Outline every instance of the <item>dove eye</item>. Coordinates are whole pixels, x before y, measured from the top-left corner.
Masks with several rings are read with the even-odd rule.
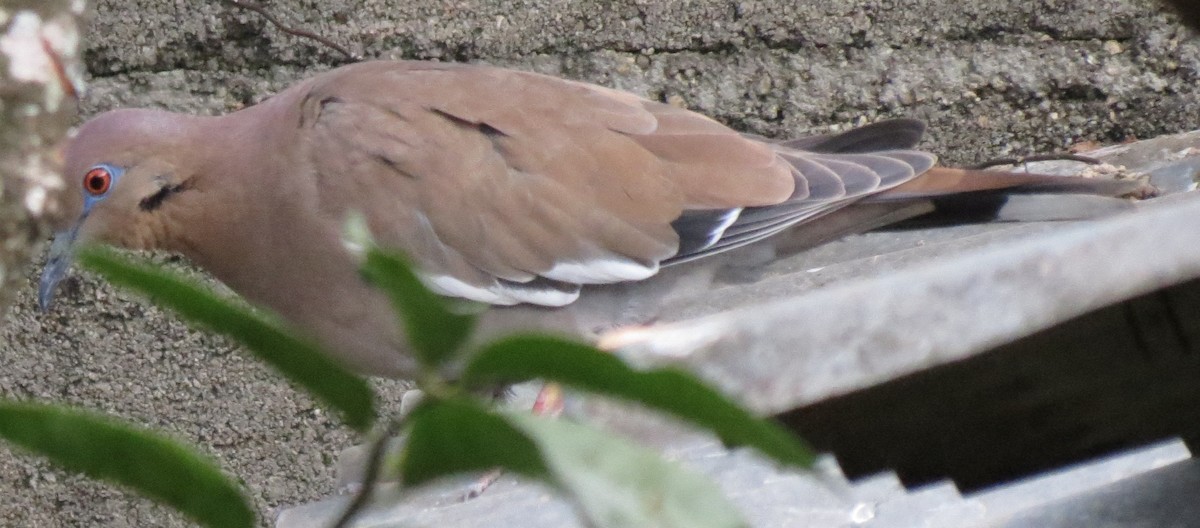
[[[86,193],[94,197],[98,197],[107,193],[111,186],[113,177],[110,171],[103,167],[94,167],[87,172],[83,179],[83,187]]]

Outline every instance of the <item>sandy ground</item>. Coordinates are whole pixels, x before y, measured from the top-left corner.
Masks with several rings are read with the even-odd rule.
[[[281,18],[317,31],[369,57],[485,61],[596,82],[687,105],[743,130],[774,136],[820,132],[890,116],[916,116],[931,123],[926,146],[954,164],[1000,156],[1055,151],[1081,141],[1112,142],[1196,128],[1200,118],[1200,45],[1148,2],[1115,0],[977,1],[966,7],[958,0],[771,0],[670,2],[550,0],[512,2],[495,0],[385,2],[372,0],[274,0],[269,5]],[[9,315],[0,352],[0,396],[63,402],[103,411],[163,430],[199,446],[243,482],[267,524],[274,508],[320,497],[333,492],[332,465],[338,451],[356,438],[292,388],[221,339],[191,330],[164,312],[85,277],[67,283],[58,306],[48,315],[34,311],[32,281]],[[221,113],[257,100],[299,78],[335,65],[338,54],[271,29],[260,17],[227,9],[217,2],[99,1],[86,53],[93,85],[82,107],[86,115],[118,106],[154,106],[199,113]],[[128,493],[55,470],[34,458],[0,448],[0,526],[187,526],[186,520]],[[399,400],[402,383],[381,382],[388,406]]]

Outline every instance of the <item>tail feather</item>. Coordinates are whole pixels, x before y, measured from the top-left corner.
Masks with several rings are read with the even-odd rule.
[[[1133,180],[1116,180],[1017,172],[1004,172],[943,167],[934,167],[919,176],[883,192],[871,196],[868,200],[879,201],[923,199],[977,192],[1034,193],[1089,194],[1105,196],[1144,195],[1151,190],[1146,184]]]
[[[933,204],[932,212],[896,225],[901,228],[965,223],[1055,221],[1095,219],[1130,210],[1136,205],[1125,196],[1143,198],[1155,195],[1154,187],[1135,180],[1117,180],[1018,172],[1010,172],[936,167],[908,182],[864,199],[860,204],[926,202]]]
[[[771,143],[782,158],[792,165],[797,188],[791,199],[775,205],[716,210],[688,210],[672,224],[680,239],[679,253],[661,263],[667,265],[689,261],[760,240],[789,228],[802,245],[814,244],[843,235],[862,232],[896,224],[1060,220],[1094,218],[1129,209],[1134,204],[1118,197],[1130,195],[1141,197],[1153,195],[1153,188],[1136,181],[935,167],[936,156],[911,149],[925,127],[913,119],[887,121],[838,134]]]

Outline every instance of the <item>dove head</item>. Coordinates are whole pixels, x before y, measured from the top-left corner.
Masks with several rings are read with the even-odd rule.
[[[102,114],[82,125],[65,150],[64,179],[68,187],[64,195],[65,217],[71,224],[57,234],[51,248],[39,288],[39,302],[45,310],[53,298],[55,285],[66,275],[75,247],[90,242],[100,242],[133,249],[153,249],[162,245],[167,221],[165,215],[194,187],[197,170],[193,151],[203,147],[203,138],[199,141],[190,121],[201,118],[150,110],[118,110]]]

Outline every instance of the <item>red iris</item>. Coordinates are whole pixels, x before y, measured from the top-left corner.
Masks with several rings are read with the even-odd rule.
[[[112,181],[112,176],[109,171],[101,167],[90,169],[83,178],[83,186],[85,191],[93,196],[99,196],[105,194],[110,188]]]

